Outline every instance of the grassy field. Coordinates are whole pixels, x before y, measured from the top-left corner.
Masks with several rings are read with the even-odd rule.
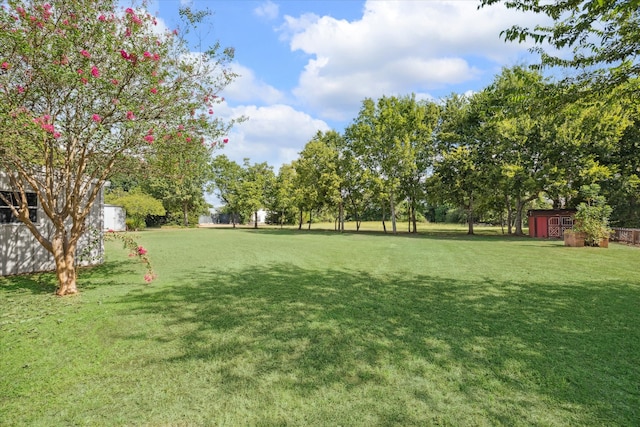
[[[525,426],[637,426],[640,422],[640,249],[612,243],[609,249],[563,247],[561,242],[499,236],[495,229],[481,230],[485,236],[469,237],[453,228],[432,228],[418,236],[267,229],[215,229],[159,230],[139,233],[141,243],[148,248],[159,278],[148,286],[142,279],[145,270],[116,243],[107,243],[107,263],[80,273],[81,296],[60,299],[52,296],[56,284],[51,274],[0,278],[0,426],[124,425],[288,426]]]

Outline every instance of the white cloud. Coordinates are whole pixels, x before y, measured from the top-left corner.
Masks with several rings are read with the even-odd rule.
[[[294,92],[302,104],[313,108],[322,117],[339,120],[352,118],[363,98],[427,91],[467,82],[471,84],[486,75],[492,76],[500,66],[519,62],[525,53],[527,46],[504,42],[499,35],[501,31],[515,24],[531,26],[530,16],[497,5],[477,10],[477,2],[465,1],[370,1],[366,3],[362,19],[354,21],[339,20],[332,17],[308,14],[297,17],[285,16],[281,35],[289,40],[291,50],[304,52],[310,57]]]
[[[261,4],[261,5],[254,9],[254,14],[260,17],[265,18],[269,20],[273,20],[277,18],[279,14],[279,6],[271,1],[267,0],[267,1]]]
[[[238,77],[228,86],[224,90],[223,94],[227,99],[231,100],[235,103],[247,103],[249,102],[263,104],[269,104],[282,102],[284,98],[284,94],[272,86],[257,78],[254,71],[236,62],[231,65],[232,71],[238,74]]]
[[[217,113],[222,117],[232,118],[243,116],[248,117],[248,121],[235,125],[229,135],[229,143],[218,153],[227,155],[231,159],[241,164],[244,158],[249,158],[251,163],[266,162],[273,167],[276,172],[282,164],[289,163],[298,157],[298,153],[303,149],[305,144],[320,130],[325,131],[331,129],[324,121],[316,119],[303,112],[296,110],[290,106],[282,104],[277,104],[265,107],[249,106],[229,107],[226,103],[217,108]]]
[[[156,24],[152,28],[153,33],[158,36],[163,37],[165,37],[170,31],[168,27],[163,19],[159,17],[156,17]]]

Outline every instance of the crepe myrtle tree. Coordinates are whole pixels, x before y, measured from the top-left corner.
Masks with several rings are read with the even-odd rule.
[[[6,172],[18,203],[11,211],[33,234],[37,240],[54,258],[58,282],[57,295],[77,294],[75,258],[78,241],[87,228],[87,219],[105,181],[131,158],[145,159],[159,139],[175,142],[177,151],[189,138],[204,144],[221,144],[232,123],[217,119],[213,110],[215,104],[222,101],[218,93],[236,77],[228,68],[234,50],[216,46],[204,52],[192,53],[180,31],[162,31],[155,17],[146,12],[143,4],[121,9],[115,0],[74,0],[30,1],[8,0],[0,6],[0,161],[0,168]],[[54,227],[50,237],[28,217],[27,192],[35,192],[42,210]],[[188,25],[195,24],[194,13],[187,13]]]

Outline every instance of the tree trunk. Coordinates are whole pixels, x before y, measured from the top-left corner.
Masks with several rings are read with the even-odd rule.
[[[188,205],[187,203],[183,203],[183,225],[186,227],[188,227]]]
[[[467,235],[474,235],[474,230],[473,203],[473,195],[470,195],[469,199],[468,212],[467,210],[468,231]]]
[[[77,294],[78,292],[76,284],[75,251],[75,245],[69,245],[65,235],[54,237],[52,244],[53,254],[55,262],[56,274],[58,281],[58,287],[56,291],[56,295],[61,296]]]
[[[384,203],[382,203],[382,224],[385,235],[387,232],[385,220],[385,210]]]
[[[353,209],[355,219],[356,223],[356,231],[359,231],[361,221],[360,221],[357,207],[352,197],[350,197],[351,202]]]
[[[310,210],[309,213],[308,229],[309,231],[311,227],[312,215],[312,210]]]
[[[340,232],[344,232],[344,206],[343,201],[340,201],[339,208],[339,230]]]
[[[299,225],[298,230],[301,230],[302,226],[303,218],[303,210],[304,209],[300,208],[299,215]]]
[[[516,207],[515,228],[515,235],[520,236],[524,235],[522,228],[522,211],[527,201],[523,201],[519,200],[518,199]]]
[[[416,210],[416,206],[415,199],[412,199],[411,206],[411,215],[413,226],[413,233],[417,233],[417,227]]]
[[[397,224],[396,220],[395,203],[393,193],[391,191],[389,200],[390,204],[390,213],[392,224],[392,230],[393,234],[397,234]]]
[[[515,234],[519,236],[524,235],[522,228],[522,214],[525,206],[529,202],[537,198],[539,194],[535,193],[524,199],[518,198],[516,202],[516,213],[515,224],[516,230]]]
[[[513,210],[512,210],[510,201],[508,197],[506,197],[507,215],[508,234],[511,235],[513,232],[512,228],[513,220]]]
[[[254,214],[254,229],[257,229],[258,227],[258,211],[255,211]]]

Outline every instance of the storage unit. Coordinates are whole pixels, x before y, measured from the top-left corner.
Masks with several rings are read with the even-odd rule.
[[[549,210],[532,210],[528,211],[529,230],[530,237],[543,238],[557,238],[562,239],[564,235],[564,231],[573,227],[574,219],[576,211],[572,209],[553,209]]]
[[[125,209],[121,206],[114,205],[108,204],[103,204],[103,211],[104,219],[103,228],[106,232],[108,230],[115,231],[126,231],[126,213]]]
[[[53,257],[36,239],[28,228],[13,216],[6,202],[1,202],[0,207],[0,276],[20,274],[55,270],[55,263]],[[84,266],[99,264],[103,262],[104,251],[102,229],[103,223],[103,213],[102,209],[103,195],[102,190],[87,218],[87,231],[78,241],[77,258],[78,265]],[[55,231],[53,224],[46,216],[34,192],[29,192],[27,186],[27,195],[31,219],[38,230],[45,239],[52,239]],[[0,190],[7,199],[12,200],[13,189],[7,173],[0,171]]]

